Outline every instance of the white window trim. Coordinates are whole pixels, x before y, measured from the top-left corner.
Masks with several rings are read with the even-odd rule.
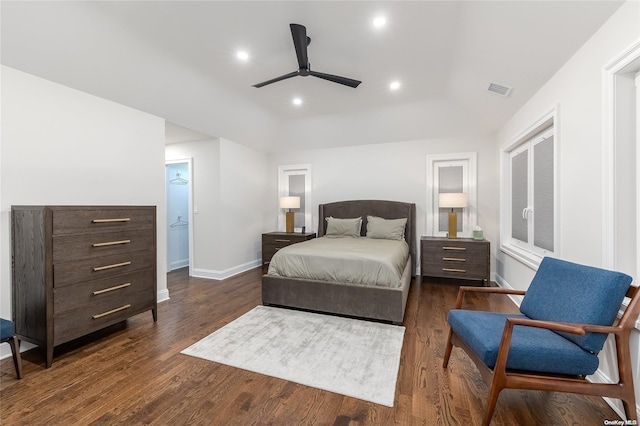
[[[305,175],[305,205],[306,209],[305,214],[305,232],[312,232],[313,228],[313,220],[311,196],[311,191],[312,187],[311,180],[311,164],[299,164],[297,165],[290,165],[278,166],[278,199],[282,196],[288,196],[288,183],[287,178],[290,173],[294,172]],[[278,229],[283,230],[285,229],[285,212],[281,209],[279,209],[278,216]],[[294,232],[301,232],[301,228],[294,228]]]
[[[602,139],[603,139],[602,159],[603,179],[602,227],[603,243],[602,267],[608,269],[615,269],[616,263],[616,231],[615,227],[616,207],[615,196],[616,192],[615,175],[616,164],[615,157],[616,145],[618,141],[617,129],[618,117],[616,83],[620,75],[637,67],[640,56],[640,40],[638,40],[604,67],[602,73],[603,125]],[[640,228],[640,205],[636,206],[636,229]],[[637,255],[640,257],[640,235],[637,235]],[[640,175],[637,169],[637,189],[640,193]],[[638,151],[636,163],[640,166],[640,151]],[[635,323],[635,328],[640,330],[640,319]],[[638,274],[640,274],[640,258],[637,261]],[[640,194],[637,192],[637,202],[640,203]],[[623,303],[625,310],[628,305],[628,300]],[[637,285],[638,278],[636,275],[635,280]]]
[[[619,75],[626,72],[640,60],[640,41],[637,41],[602,69],[603,97],[603,148],[602,152],[603,184],[602,192],[603,196],[602,226],[603,242],[602,267],[614,270],[616,254],[615,226],[616,208],[615,196],[616,192],[615,183],[615,171],[616,167],[615,154],[617,139],[617,118],[619,113],[617,109],[616,83]],[[640,255],[640,238],[638,238],[638,252]],[[637,225],[640,224],[640,217],[637,217]],[[640,207],[636,213],[640,216]],[[638,259],[638,266],[640,269],[640,259]],[[637,163],[640,164],[640,158]]]
[[[560,221],[560,200],[559,193],[560,183],[559,179],[560,141],[559,105],[555,105],[552,109],[539,118],[532,125],[501,147],[500,169],[501,173],[501,232],[500,251],[533,269],[537,269],[544,255],[560,257],[560,241],[559,237]],[[521,145],[550,126],[553,126],[554,138],[554,252],[538,251],[534,252],[513,243],[511,236],[511,196],[510,163],[511,154]]]
[[[434,178],[437,168],[448,163],[467,163],[467,172],[463,187],[467,194],[467,201],[468,207],[463,210],[463,229],[458,235],[461,237],[470,237],[474,228],[477,224],[477,152],[471,152],[469,153],[445,154],[427,156],[426,173],[426,186],[427,190],[426,199],[426,229],[430,236],[446,236],[446,232],[440,232],[438,228],[439,220],[438,194],[437,177]]]

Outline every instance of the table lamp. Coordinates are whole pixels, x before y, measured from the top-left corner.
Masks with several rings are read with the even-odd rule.
[[[294,196],[287,196],[285,197],[280,197],[279,202],[279,207],[285,209],[289,209],[285,214],[285,221],[286,225],[285,230],[288,233],[294,233],[294,214],[290,209],[296,209],[300,208],[300,197]]]
[[[451,211],[448,216],[448,238],[457,238],[457,215],[453,208],[465,208],[467,205],[467,193],[439,193],[439,208],[451,208]]]

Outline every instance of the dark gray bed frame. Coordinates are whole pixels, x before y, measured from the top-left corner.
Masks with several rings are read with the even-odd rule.
[[[401,286],[397,288],[374,287],[344,283],[264,275],[262,279],[262,305],[281,306],[390,322],[396,324],[402,324],[412,277],[415,273],[416,259],[416,205],[411,203],[379,200],[350,200],[319,205],[319,215],[318,238],[326,234],[326,217],[346,218],[363,217],[361,235],[366,235],[367,214],[388,219],[408,218],[404,237],[409,246],[410,258],[403,273]]]

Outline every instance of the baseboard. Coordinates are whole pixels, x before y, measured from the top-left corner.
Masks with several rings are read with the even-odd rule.
[[[257,259],[252,261],[223,270],[212,270],[197,268],[192,268],[191,272],[193,277],[204,278],[216,280],[223,280],[246,271],[253,269],[261,265],[261,260]]]
[[[185,259],[170,262],[168,266],[169,268],[168,272],[189,266],[189,258]]]
[[[170,299],[168,289],[164,289],[157,292],[157,301],[158,303],[166,301]]]

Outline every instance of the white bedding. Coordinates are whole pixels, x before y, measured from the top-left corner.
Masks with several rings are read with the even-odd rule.
[[[406,265],[409,255],[409,247],[405,241],[351,237],[334,238],[325,236],[285,247],[276,252],[271,260],[268,271],[269,275],[339,282],[396,288],[400,286],[402,273]]]

